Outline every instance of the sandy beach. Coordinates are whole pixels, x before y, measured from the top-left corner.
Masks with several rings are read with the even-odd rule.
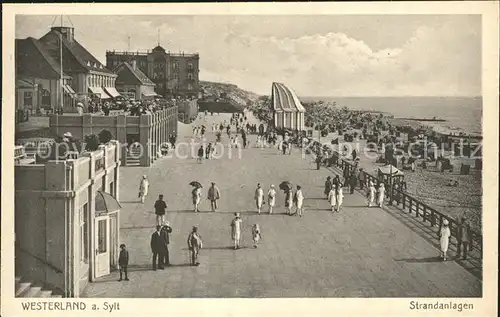
[[[465,214],[469,217],[472,227],[476,230],[481,231],[482,225],[481,221],[482,207],[482,176],[480,170],[471,169],[470,175],[461,175],[457,172],[451,173],[447,171],[443,173],[439,172],[434,163],[428,164],[426,169],[423,169],[420,163],[417,163],[417,167],[415,172],[403,170],[407,184],[407,193],[413,197],[423,202],[441,212],[455,218]],[[368,173],[375,176],[378,168],[386,164],[381,163],[376,163],[376,157],[382,154],[379,152],[367,152],[369,155],[363,155],[367,140],[359,140],[352,142],[344,142],[343,137],[334,132],[320,139],[322,143],[338,138],[340,143],[356,149],[360,158],[359,167],[364,169]],[[450,180],[458,181],[459,187],[451,187],[447,186]],[[415,122],[417,128],[419,123]]]

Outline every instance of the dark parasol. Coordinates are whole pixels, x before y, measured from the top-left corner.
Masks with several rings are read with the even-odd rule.
[[[193,181],[188,184],[194,187],[203,188],[203,186],[197,181]]]
[[[285,191],[287,190],[291,190],[293,188],[291,183],[288,181],[283,181],[279,186],[280,189]]]

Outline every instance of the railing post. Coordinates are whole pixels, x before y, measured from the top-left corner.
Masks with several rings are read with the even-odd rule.
[[[435,214],[434,209],[431,209],[431,226],[434,227],[436,223]]]
[[[419,207],[420,209],[419,202],[417,201],[415,201],[415,208],[416,206],[415,210],[416,214],[415,217],[418,218],[419,216]]]
[[[412,210],[412,207],[413,201],[411,197],[409,197],[409,212],[411,215]]]
[[[403,200],[402,198],[403,207],[403,211],[406,207],[406,198],[407,198],[406,194],[403,193],[402,195],[403,197],[402,196]]]
[[[427,219],[426,212],[427,212],[426,207],[427,206],[423,205],[423,222],[425,223]]]

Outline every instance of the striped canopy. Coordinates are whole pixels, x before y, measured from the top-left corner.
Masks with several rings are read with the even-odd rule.
[[[282,112],[280,111],[289,112],[299,112],[303,113],[305,110],[300,101],[294,92],[289,88],[283,84],[274,82],[272,85],[272,103],[273,111]]]

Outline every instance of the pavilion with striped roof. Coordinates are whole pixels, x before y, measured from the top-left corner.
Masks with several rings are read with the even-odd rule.
[[[274,128],[282,128],[301,131],[305,130],[305,110],[297,96],[290,88],[281,83],[274,82],[272,85],[272,108]]]

